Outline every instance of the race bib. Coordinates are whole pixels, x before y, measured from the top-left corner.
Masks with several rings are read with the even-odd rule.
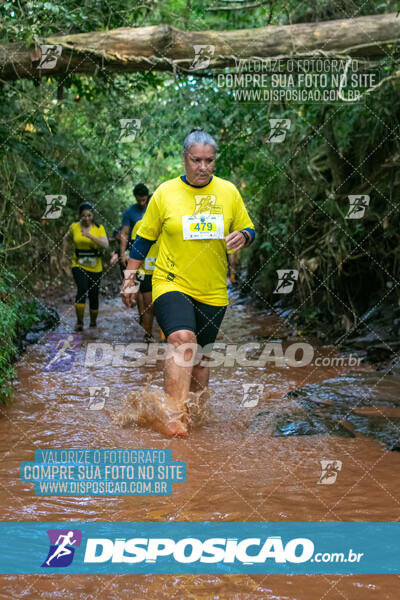
[[[220,214],[212,215],[207,216],[201,215],[196,215],[182,216],[182,221],[183,239],[185,240],[210,239],[224,239],[224,217]]]
[[[83,257],[79,257],[77,261],[79,265],[80,265],[84,267],[92,267],[92,268],[96,267],[97,261],[96,257],[92,256],[81,256]]]
[[[149,257],[149,256],[145,258],[145,260],[144,265],[146,270],[154,270],[155,268],[156,261],[156,257]]]

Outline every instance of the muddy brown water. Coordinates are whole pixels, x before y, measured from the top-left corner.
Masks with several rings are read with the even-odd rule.
[[[124,309],[118,299],[103,301],[97,330],[84,329],[82,350],[78,350],[73,368],[67,372],[47,372],[42,370],[50,349],[45,336],[41,343],[30,347],[17,364],[18,377],[12,406],[1,409],[0,430],[0,516],[2,521],[127,521],[279,521],[398,521],[400,516],[399,485],[400,453],[387,451],[382,445],[367,437],[345,438],[329,435],[275,437],[250,426],[256,412],[270,408],[275,413],[287,392],[305,385],[318,383],[345,373],[344,367],[277,367],[269,363],[266,368],[246,367],[217,367],[211,374],[211,400],[205,424],[193,428],[188,439],[168,439],[150,429],[117,427],[112,418],[123,406],[124,400],[131,391],[141,392],[150,375],[154,388],[162,388],[161,366],[129,368],[106,366],[100,369],[84,367],[84,347],[87,342],[122,344],[142,340],[142,331],[134,319],[134,312]],[[319,600],[398,599],[400,595],[400,577],[376,575],[339,576],[233,575],[153,575],[87,576],[81,575],[15,576],[0,576],[0,598],[48,599],[97,599],[123,600],[128,598]],[[33,460],[35,450],[41,448],[86,448],[171,448],[174,459],[187,462],[187,482],[173,485],[173,495],[164,497],[35,497],[32,484],[19,481],[19,462]],[[283,330],[279,320],[233,301],[225,317],[220,336],[222,342],[237,343],[265,339],[279,340]],[[322,459],[341,460],[343,466],[334,485],[318,485]],[[89,386],[108,386],[111,393],[102,410],[88,410]],[[258,407],[243,407],[243,384],[256,382],[265,386]],[[74,319],[70,304],[58,307],[63,320],[58,331],[71,331]],[[321,347],[320,354],[327,355],[333,350]],[[373,369],[369,366],[356,369],[361,373]]]

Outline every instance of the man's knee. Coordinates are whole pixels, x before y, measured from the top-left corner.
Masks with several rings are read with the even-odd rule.
[[[168,343],[170,343],[176,348],[185,344],[197,344],[197,340],[195,335],[193,331],[187,330],[179,330],[172,333],[168,336]]]
[[[194,332],[187,330],[180,330],[172,333],[168,338],[168,344],[173,345],[173,352],[172,354],[176,364],[180,366],[192,366],[196,363],[197,355],[197,341]]]

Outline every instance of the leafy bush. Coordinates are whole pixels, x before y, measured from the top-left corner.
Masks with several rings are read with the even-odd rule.
[[[15,290],[15,276],[9,273],[0,277],[0,345],[1,349],[0,358],[0,402],[4,403],[10,399],[12,388],[10,384],[15,375],[15,371],[12,364],[18,355],[20,347],[21,340],[34,324],[38,322],[40,318],[39,314],[40,304],[37,300],[26,300]]]

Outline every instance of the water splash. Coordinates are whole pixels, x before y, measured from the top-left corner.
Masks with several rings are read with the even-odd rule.
[[[152,379],[150,375],[145,385],[141,390],[132,391],[129,396],[125,399],[122,410],[113,415],[113,422],[120,427],[128,427],[134,425],[150,428],[166,435],[187,435],[190,426],[203,424],[210,420],[210,412],[207,407],[210,399],[209,390],[203,390],[199,392],[190,392],[189,397],[184,406],[180,405],[159,388],[151,387]]]

